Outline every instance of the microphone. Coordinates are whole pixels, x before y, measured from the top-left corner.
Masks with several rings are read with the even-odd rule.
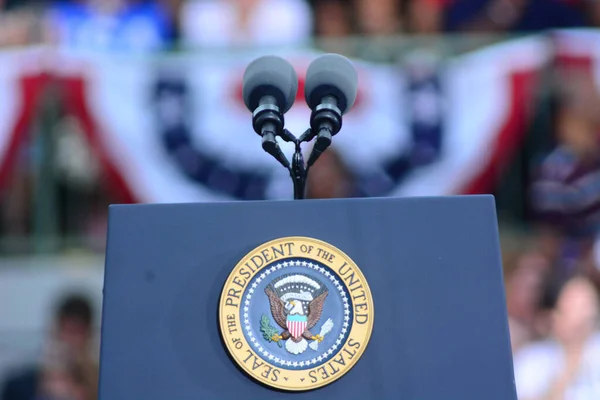
[[[353,106],[356,99],[358,88],[358,75],[350,61],[346,58],[337,54],[325,54],[311,63],[307,71],[305,87],[305,100],[312,111],[310,123],[311,127],[310,133],[303,139],[309,141],[317,135],[317,138],[307,164],[310,167],[326,149],[330,146],[333,136],[339,132],[342,126],[342,116]]]
[[[280,136],[286,141],[292,140],[288,132],[284,130],[284,115],[293,105],[298,90],[298,78],[292,65],[285,59],[275,56],[263,56],[250,63],[244,73],[242,90],[245,105],[253,114],[252,124],[255,132],[261,136],[263,149],[274,157],[289,170],[290,164],[277,143],[276,137]]]

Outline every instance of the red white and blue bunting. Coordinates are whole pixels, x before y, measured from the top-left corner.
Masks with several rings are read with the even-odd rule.
[[[25,134],[35,117],[36,105],[45,86],[50,82],[60,85],[66,110],[79,120],[83,133],[98,155],[107,176],[123,202],[146,202],[150,203],[292,198],[292,189],[287,172],[260,148],[260,140],[251,127],[251,116],[241,100],[241,79],[246,65],[259,54],[242,54],[226,56],[179,55],[155,57],[59,53],[45,49],[0,52],[0,183],[4,182]],[[486,193],[492,190],[503,168],[518,149],[527,130],[539,73],[549,64],[557,51],[567,59],[594,60],[600,55],[600,31],[561,31],[498,44],[448,60],[428,76],[415,77],[399,65],[367,63],[355,60],[360,82],[359,94],[355,108],[345,117],[342,131],[334,139],[335,149],[352,164],[364,195],[387,196],[421,196]],[[301,80],[297,102],[286,116],[286,127],[298,135],[308,126],[309,111],[303,100],[303,84]],[[318,52],[297,51],[279,54],[291,60],[301,77]],[[290,154],[293,149],[283,144],[284,151]]]

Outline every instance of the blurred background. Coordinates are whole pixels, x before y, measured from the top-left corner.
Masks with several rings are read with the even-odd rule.
[[[332,147],[313,168],[307,194],[312,198],[384,196],[427,196],[488,193],[496,196],[502,246],[506,293],[519,399],[600,399],[599,283],[600,279],[600,57],[600,1],[590,0],[53,0],[0,0],[0,400],[95,400],[104,256],[109,204],[239,200],[292,198],[291,184],[283,169],[262,151],[241,98],[241,77],[248,62],[261,54],[279,54],[293,62],[301,78],[298,102],[286,117],[287,127],[299,136],[308,124],[309,111],[303,103],[302,78],[308,64],[322,52],[342,53],[354,61],[360,76],[359,98]]]

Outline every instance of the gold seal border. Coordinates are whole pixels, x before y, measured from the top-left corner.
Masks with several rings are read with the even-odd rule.
[[[251,377],[264,385],[279,389],[290,391],[307,391],[328,385],[338,380],[355,366],[364,353],[371,338],[374,320],[374,306],[371,292],[366,279],[361,270],[351,258],[345,253],[331,244],[318,239],[300,236],[291,236],[268,241],[258,246],[246,254],[236,265],[227,278],[222,290],[219,305],[219,318],[221,334],[228,351],[231,356],[242,370]],[[328,364],[342,352],[348,344],[355,331],[364,331],[359,338],[362,342],[360,347],[349,361],[345,361],[345,366],[329,379],[322,379],[313,384],[305,383],[296,386],[282,383],[272,381],[247,367],[239,353],[245,349],[250,349],[255,352],[244,336],[241,318],[242,299],[246,296],[247,286],[243,288],[238,309],[235,313],[240,331],[238,342],[243,343],[239,349],[235,348],[232,335],[228,333],[228,324],[227,317],[230,313],[225,310],[227,294],[239,272],[252,257],[259,255],[262,251],[281,244],[300,242],[307,242],[320,247],[341,258],[350,266],[363,286],[368,308],[368,322],[363,329],[357,329],[357,323],[353,321],[351,330],[346,340],[328,363],[311,369],[299,370],[289,370],[274,364],[269,363],[257,356],[259,361],[273,368],[284,372],[293,373],[315,371]],[[345,281],[341,278],[337,269],[329,265],[322,259],[310,254],[296,254],[277,258],[281,261],[292,258],[305,258],[313,260],[327,266],[334,271],[350,294],[350,289]],[[247,278],[246,284],[264,269],[264,265]],[[349,299],[355,317],[355,301],[351,295]],[[266,265],[271,265],[277,261],[272,260]]]

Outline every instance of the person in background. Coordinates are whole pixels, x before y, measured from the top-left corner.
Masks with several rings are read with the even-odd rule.
[[[47,2],[43,0],[0,0],[0,47],[5,47],[24,46],[41,41],[41,33],[39,28],[40,14],[39,10]]]
[[[95,393],[97,370],[93,346],[93,322],[94,318],[91,304],[86,297],[79,295],[70,295],[63,299],[58,306],[54,319],[52,329],[44,350],[42,359],[39,364],[17,372],[8,378],[0,392],[0,400],[94,400],[90,393]]]
[[[396,34],[400,32],[401,28],[401,19],[400,2],[397,0],[379,0],[375,1],[369,0],[353,0],[360,35],[373,36],[383,36]]]
[[[520,400],[584,400],[600,398],[600,334],[598,330],[599,310],[599,297],[593,284],[585,278],[577,276],[566,282],[559,293],[552,315],[552,334],[550,339],[525,346],[515,354],[514,361],[517,391]]]
[[[542,330],[543,325],[539,319],[538,306],[542,302],[543,293],[550,267],[548,260],[540,253],[532,249],[512,255],[505,255],[505,281],[508,317],[513,353],[532,340],[537,339],[547,333]]]
[[[432,35],[439,34],[443,29],[443,25],[444,3],[439,0],[409,0],[407,4],[407,11],[406,26],[410,33],[425,35]]]
[[[227,47],[304,45],[312,38],[313,18],[312,11],[305,0],[189,0],[181,6],[181,38],[185,47],[190,48],[223,48]]]
[[[42,364],[40,380],[35,398],[35,400],[94,400],[97,398],[98,385],[98,370],[97,365],[89,360],[81,360],[77,361],[69,358],[68,354],[63,353],[58,349],[54,349],[54,354],[47,354]]]
[[[536,169],[531,187],[531,204],[534,217],[540,231],[540,241],[545,252],[558,263],[561,269],[558,273],[563,280],[577,272],[581,265],[580,260],[588,259],[593,247],[594,239],[600,227],[600,115],[597,111],[600,107],[600,100],[593,78],[587,74],[574,69],[566,77],[559,98],[557,117],[558,146],[541,163]]]
[[[48,10],[46,40],[61,47],[72,50],[120,52],[148,52],[166,49],[170,47],[174,29],[168,11],[155,1],[143,0],[71,0],[57,2]]]
[[[311,0],[311,5],[314,11],[314,35],[320,38],[333,39],[343,38],[351,35],[352,31],[350,21],[350,9],[344,0]]]
[[[352,9],[348,7],[347,0],[310,0],[310,4],[314,15],[314,21],[312,34],[316,39],[316,44],[322,51],[330,53],[348,54],[352,54],[352,42],[346,39],[353,33],[352,24]]]
[[[354,197],[357,195],[356,190],[356,180],[339,153],[333,148],[328,148],[319,158],[311,168],[309,174],[307,181],[306,194],[307,198],[320,199],[341,198]]]

